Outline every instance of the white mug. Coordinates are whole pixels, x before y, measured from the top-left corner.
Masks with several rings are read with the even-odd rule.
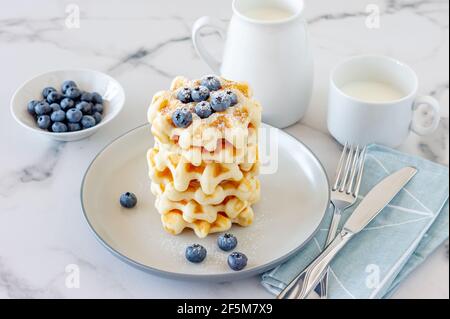
[[[432,133],[437,129],[440,119],[439,113],[440,109],[439,102],[431,96],[417,96],[418,86],[418,79],[416,73],[408,66],[394,59],[383,56],[358,56],[349,59],[340,64],[331,72],[328,111],[328,128],[333,137],[343,145],[347,142],[365,145],[372,143],[382,144],[394,148],[400,146],[406,139],[411,131],[421,135],[427,135]],[[360,96],[353,95],[343,89],[352,83],[359,83],[380,83],[388,88],[395,88],[399,95],[391,100],[386,94],[383,100],[381,93],[378,100],[365,99]],[[428,105],[432,111],[432,121],[427,125],[421,124],[414,115],[420,105]],[[371,90],[368,95],[372,95],[377,91]]]
[[[193,27],[192,36],[193,42],[198,54],[210,67],[217,74],[229,79],[248,82],[254,90],[255,98],[261,102],[263,109],[263,121],[280,128],[286,127],[300,120],[306,112],[311,97],[313,82],[313,63],[305,21],[302,16],[303,8],[303,0],[234,0],[232,6],[234,12],[229,25],[227,34],[222,27],[222,23],[210,17],[203,17],[196,21]],[[221,62],[210,54],[205,48],[202,42],[201,30],[205,28],[212,28],[218,31],[225,42],[224,54]],[[266,8],[276,8],[291,13],[282,18],[272,19],[256,18],[249,13]]]

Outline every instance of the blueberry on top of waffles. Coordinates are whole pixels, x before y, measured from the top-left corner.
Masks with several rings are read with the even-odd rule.
[[[230,251],[234,249],[237,245],[237,239],[234,235],[227,233],[218,237],[217,241],[219,248],[225,251]]]
[[[206,101],[202,101],[195,106],[195,113],[202,119],[208,118],[213,112],[213,110],[211,107],[210,103]]]
[[[232,91],[231,90],[227,90],[225,94],[230,97],[231,101],[231,106],[233,106],[237,104],[238,103],[238,99],[236,94]]]
[[[203,77],[201,81],[202,86],[208,87],[207,88],[211,91],[216,91],[220,89],[221,88],[221,84],[220,80],[216,77],[212,75],[208,75],[208,76]]]
[[[199,263],[203,261],[206,257],[207,253],[207,251],[202,245],[196,244],[194,244],[187,247],[185,252],[185,256],[187,260],[193,263]]]
[[[125,192],[127,193],[123,193],[120,197],[120,199],[119,201],[122,207],[127,208],[133,208],[137,203],[137,198],[135,194],[130,192]]]
[[[192,99],[194,102],[198,102],[205,101],[209,98],[210,94],[209,90],[207,87],[203,86],[196,86],[192,91]]]
[[[231,96],[222,91],[214,94],[213,95],[211,101],[211,106],[214,111],[219,112],[225,111],[225,110],[231,106],[232,102]]]
[[[185,107],[175,110],[172,116],[172,120],[174,125],[181,128],[185,128],[189,126],[192,122],[192,114],[189,108]]]
[[[177,99],[183,103],[188,103],[192,102],[192,92],[190,88],[186,87],[180,89],[177,94]]]
[[[228,257],[228,261],[227,259],[228,264],[232,270],[239,271],[245,268],[247,264],[248,259],[246,255],[242,253],[238,252],[232,252]]]

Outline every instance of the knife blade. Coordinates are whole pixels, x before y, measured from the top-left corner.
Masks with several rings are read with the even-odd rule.
[[[363,229],[378,215],[412,178],[417,173],[417,169],[412,167],[405,167],[385,178],[374,187],[365,197],[344,225],[343,229],[336,237],[315,260],[286,287],[277,297],[279,299],[295,299],[306,298],[316,286],[323,276],[330,262],[352,237]]]

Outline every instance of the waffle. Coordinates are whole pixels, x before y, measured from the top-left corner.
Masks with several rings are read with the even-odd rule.
[[[202,238],[212,233],[225,231],[231,228],[233,223],[243,226],[249,226],[253,220],[253,211],[251,207],[260,198],[259,168],[258,145],[258,132],[261,122],[261,107],[252,97],[252,93],[248,85],[219,78],[222,90],[230,91],[236,94],[237,102],[223,111],[214,112],[206,118],[200,118],[194,111],[196,103],[182,103],[177,97],[179,90],[186,87],[192,88],[200,85],[200,80],[190,81],[182,77],[177,77],[172,83],[170,90],[158,92],[153,98],[148,111],[148,119],[151,124],[151,131],[155,138],[155,145],[147,152],[147,159],[152,192],[156,197],[155,206],[160,214],[164,229],[172,234],[180,234],[185,228],[192,229],[197,236]],[[182,128],[173,124],[172,115],[181,108],[191,111],[192,120]]]
[[[258,163],[248,165],[244,164],[240,165],[236,164],[222,164],[214,162],[206,163],[196,166],[188,161],[183,156],[161,149],[157,146],[150,149],[147,154],[147,158],[149,169],[149,173],[151,180],[159,184],[166,184],[173,181],[174,187],[178,191],[183,192],[187,190],[191,181],[198,181],[204,193],[210,195],[214,193],[217,186],[222,182],[227,180],[232,181],[241,181],[245,176],[250,177],[258,174],[259,167]]]
[[[178,191],[174,186],[173,182],[158,184],[153,181],[151,187],[152,193],[156,196],[163,196],[169,200],[177,202],[193,200],[202,205],[217,205],[223,202],[228,197],[232,196],[236,197],[242,201],[247,201],[253,204],[259,200],[260,192],[260,184],[258,179],[252,176],[250,179],[244,178],[240,182],[226,181],[219,184],[216,188],[213,194],[209,195],[203,192],[198,182],[191,182],[187,190],[182,192]]]
[[[249,226],[253,221],[254,216],[252,208],[247,206],[237,217],[232,219],[222,214],[218,214],[217,219],[212,223],[206,222],[208,221],[197,220],[193,222],[189,222],[185,221],[181,212],[176,210],[167,213],[161,216],[161,219],[164,229],[168,232],[174,235],[178,235],[186,228],[192,229],[197,236],[201,238],[205,238],[209,234],[226,231],[230,229],[234,223],[244,227]]]
[[[169,91],[158,92],[154,97],[148,112],[148,119],[152,126],[152,133],[157,141],[163,144],[170,146],[175,145],[182,150],[189,150],[197,147],[211,152],[215,151],[218,146],[225,144],[231,144],[235,149],[239,150],[245,148],[249,145],[256,144],[256,139],[254,133],[259,129],[261,121],[261,108],[259,104],[251,98],[252,94],[248,85],[227,80],[221,78],[222,89],[234,91],[238,98],[238,104],[222,112],[215,113],[206,119],[202,119],[193,113],[193,123],[188,129],[175,127],[172,123],[171,116],[174,110],[183,106],[187,106],[192,109],[196,103],[183,104],[176,99],[176,94],[179,89],[185,86],[193,87],[200,84],[200,80],[190,81],[182,77],[177,77],[173,82]]]

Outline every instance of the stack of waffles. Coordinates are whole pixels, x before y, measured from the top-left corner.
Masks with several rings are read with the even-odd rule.
[[[191,100],[180,100],[180,90],[193,90],[201,86],[202,80],[190,81],[182,77],[177,77],[172,83],[170,90],[159,92],[154,96],[148,113],[148,117],[155,140],[154,147],[148,151],[147,156],[152,193],[156,196],[155,206],[160,214],[163,228],[171,234],[179,234],[186,228],[193,230],[198,237],[203,238],[209,234],[225,231],[231,228],[233,223],[246,227],[252,223],[254,214],[251,206],[260,199],[260,184],[257,178],[259,170],[258,147],[258,131],[261,121],[261,106],[252,99],[251,91],[247,84],[230,81],[219,77],[213,77],[220,85],[204,100],[209,104],[215,95],[230,94],[235,98],[233,105],[221,110],[214,111],[208,117],[196,115],[196,107],[198,103]],[[188,121],[179,126],[173,115],[181,110],[188,111]]]

